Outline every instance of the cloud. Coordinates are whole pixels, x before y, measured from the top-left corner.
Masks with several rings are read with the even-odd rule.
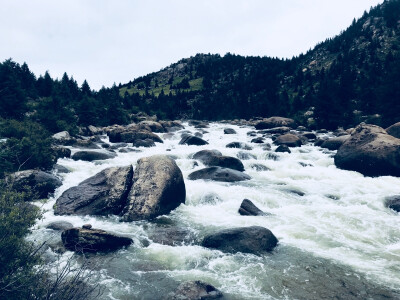
[[[228,52],[244,55],[290,57],[306,51],[317,43],[337,34],[349,25],[354,17],[360,17],[369,7],[382,2],[382,0],[340,0],[332,1],[310,0],[284,0],[280,1],[262,0],[206,0],[198,1],[178,0],[116,1],[94,0],[61,0],[57,1],[47,0],[28,1],[2,0],[2,9],[6,12],[0,21],[0,35],[3,43],[0,49],[0,60],[11,57],[22,64],[25,60],[36,74],[43,74],[47,69],[53,77],[61,77],[64,71],[71,75],[81,83],[85,78],[96,90],[103,85],[110,86],[114,83],[127,82],[137,77],[160,69],[182,58],[201,53],[217,53],[224,54]]]

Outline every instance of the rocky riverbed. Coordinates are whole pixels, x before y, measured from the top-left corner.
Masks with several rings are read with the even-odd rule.
[[[340,145],[349,141],[350,134],[363,141],[373,141],[377,148],[381,143],[358,136],[364,133],[386,134],[379,130],[363,127],[351,132],[311,132],[301,128],[293,131],[293,123],[284,120],[273,124],[268,120],[254,126],[204,122],[157,124],[150,122],[133,126],[131,131],[120,127],[107,128],[108,133],[77,143],[64,134],[58,141],[71,151],[71,158],[60,158],[55,173],[63,182],[46,204],[38,203],[45,212],[31,238],[39,242],[48,241],[54,244],[46,250],[45,257],[53,261],[61,252],[61,261],[73,256],[78,264],[83,256],[74,253],[70,238],[67,251],[60,246],[62,229],[77,236],[95,233],[101,235],[101,244],[110,245],[102,239],[108,232],[123,239],[121,246],[108,251],[87,254],[88,259],[96,263],[96,271],[105,290],[101,299],[174,299],[185,284],[204,293],[209,289],[211,296],[226,299],[400,299],[400,250],[399,213],[387,207],[387,199],[400,194],[400,178],[392,176],[366,177],[355,171],[342,170],[335,167],[334,157]],[[48,228],[49,224],[61,221],[68,222],[56,230]],[[383,136],[392,147],[397,147],[397,140]],[[320,147],[327,138],[336,138],[325,148]],[[70,203],[79,203],[78,208],[61,206]],[[168,181],[158,175],[162,172],[169,174]],[[152,158],[163,156],[162,163]],[[153,206],[144,200],[150,198]]]

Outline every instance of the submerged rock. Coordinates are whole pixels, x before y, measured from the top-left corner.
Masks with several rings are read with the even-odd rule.
[[[234,157],[227,156],[223,156],[222,153],[216,150],[203,150],[198,152],[193,155],[193,159],[196,159],[201,161],[204,165],[209,166],[217,166],[221,167],[228,168],[240,171],[244,171],[244,167],[241,161],[238,159]]]
[[[187,177],[191,180],[196,180],[201,179],[226,182],[234,182],[239,181],[250,180],[251,178],[250,176],[239,171],[227,168],[217,167],[209,167],[193,172]]]
[[[79,252],[90,252],[111,251],[116,250],[123,247],[128,246],[133,243],[133,240],[127,237],[118,236],[99,229],[72,228],[64,231],[61,236],[63,244],[67,249],[72,251]]]
[[[233,253],[238,252],[258,254],[265,252],[272,251],[276,247],[278,240],[269,229],[258,226],[253,226],[249,227],[244,227],[222,230],[216,233],[206,236],[202,242],[202,246],[209,248],[217,249],[225,252],[229,252]]]
[[[128,203],[123,212],[123,220],[127,221],[144,220],[154,218],[160,215],[166,214],[179,206],[180,204],[185,202],[186,192],[182,173],[174,160],[167,156],[161,155],[153,155],[155,156],[145,157],[138,160],[133,179],[133,185],[128,197]]]
[[[252,150],[253,148],[245,143],[241,142],[232,142],[226,145],[227,148],[237,148],[245,150]]]
[[[385,203],[386,207],[387,207],[397,212],[400,212],[400,195],[397,195],[395,196],[386,197],[385,199]]]
[[[175,292],[169,294],[166,299],[177,300],[202,300],[217,299],[222,297],[223,295],[220,291],[213,286],[209,284],[205,283],[201,281],[189,281],[183,283],[179,285]]]
[[[32,196],[36,196],[40,198],[47,198],[50,194],[54,193],[55,189],[62,185],[62,181],[55,176],[46,172],[38,170],[25,170],[23,171],[15,172],[9,176],[8,180],[12,185],[13,189],[20,191],[26,191],[27,189],[35,195]]]
[[[119,214],[126,205],[127,197],[132,184],[133,169],[131,165],[126,167],[116,167],[108,168],[89,178],[82,182],[77,186],[68,189],[57,199],[54,210],[55,215],[100,215]]]
[[[362,123],[356,127],[353,134],[343,144],[338,150],[334,158],[335,164],[338,168],[349,170],[357,171],[367,176],[383,176],[387,175],[396,176],[400,176],[400,140],[390,135],[382,128],[375,125],[364,124]]]
[[[195,240],[195,236],[191,231],[187,229],[174,226],[159,226],[151,229],[149,235],[149,239],[156,243],[173,246],[177,246],[191,243]]]
[[[240,215],[251,216],[263,216],[268,215],[262,211],[257,207],[253,204],[253,202],[247,199],[244,199],[242,202],[240,207],[238,211]]]
[[[270,171],[271,169],[266,166],[262,164],[253,164],[249,166],[257,171]]]

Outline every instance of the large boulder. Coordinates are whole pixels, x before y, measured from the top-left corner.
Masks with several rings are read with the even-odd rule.
[[[43,171],[37,170],[26,170],[22,171],[16,172],[10,175],[8,179],[12,185],[15,190],[20,191],[30,191],[34,193],[33,197],[46,198],[51,194],[54,193],[55,189],[62,185],[62,181],[52,174],[47,173]]]
[[[199,146],[202,145],[206,145],[209,143],[199,137],[191,135],[187,134],[189,135],[184,135],[179,143],[181,145],[195,145]]]
[[[225,128],[224,130],[224,134],[237,134],[237,132],[232,128]]]
[[[239,171],[227,168],[218,167],[214,166],[215,167],[210,167],[199,170],[189,174],[188,178],[191,180],[196,180],[200,179],[217,181],[226,182],[232,182],[248,180],[252,178],[246,174]]]
[[[132,185],[133,169],[131,165],[126,167],[114,167],[108,168],[89,178],[82,182],[77,186],[69,188],[57,199],[54,210],[55,215],[107,215],[112,214],[116,215],[120,213],[125,206],[130,189]]]
[[[70,222],[64,221],[56,221],[49,223],[46,227],[46,228],[51,229],[57,231],[62,231],[73,228],[74,227]]]
[[[400,176],[400,140],[390,135],[382,128],[375,125],[371,125],[362,123],[356,127],[350,138],[348,138],[338,150],[334,158],[335,164],[338,168],[356,171],[368,176],[383,176],[387,175],[392,176]]]
[[[169,294],[166,299],[177,300],[206,300],[217,299],[223,297],[223,294],[217,289],[213,286],[209,284],[205,283],[201,281],[189,281],[181,284],[174,292]]]
[[[98,160],[103,160],[110,159],[116,157],[116,154],[111,152],[107,152],[87,151],[79,151],[72,155],[72,159],[75,160],[91,161]]]
[[[289,133],[290,134],[285,134],[278,137],[276,139],[274,142],[274,144],[279,145],[285,145],[289,147],[299,147],[303,144],[302,143],[301,139],[297,136]]]
[[[244,167],[241,161],[238,159],[234,157],[227,156],[223,156],[222,153],[216,150],[203,150],[198,152],[193,155],[193,159],[196,159],[201,161],[204,165],[209,166],[217,166],[221,167],[228,168],[240,171],[244,171]]]
[[[123,212],[123,220],[127,221],[144,220],[154,218],[160,215],[166,214],[179,206],[180,204],[185,202],[186,192],[182,173],[174,160],[167,156],[161,155],[156,155],[139,159],[133,179],[133,185],[128,197],[128,204]]]
[[[335,150],[339,149],[342,144],[351,136],[349,135],[341,135],[343,136],[333,137],[335,138],[330,138],[322,142],[322,144],[320,145],[322,148],[326,148],[330,150]]]
[[[289,118],[277,117],[271,117],[262,120],[255,124],[255,126],[257,130],[274,128],[277,127],[289,127],[294,128],[296,124],[294,120]]]
[[[116,250],[123,247],[128,246],[133,243],[133,240],[127,237],[118,236],[99,229],[79,228],[71,228],[63,231],[61,236],[64,247],[69,250],[77,252],[88,252],[111,251]]]
[[[61,131],[63,132],[59,132],[53,135],[52,136],[52,140],[57,144],[65,145],[69,145],[73,143],[75,140],[73,137],[72,138],[68,132],[69,131]]]
[[[400,122],[396,123],[387,128],[386,127],[386,132],[392,136],[397,137],[395,138],[400,138]]]
[[[217,249],[225,252],[229,252],[233,253],[238,252],[258,254],[265,252],[272,251],[278,243],[278,240],[270,230],[266,228],[258,226],[252,226],[250,227],[244,227],[222,230],[216,233],[206,236],[202,242],[202,246],[209,248]]]
[[[147,129],[140,128],[135,125],[128,127],[123,127],[121,126],[115,127],[107,131],[107,133],[110,142],[115,143],[123,142],[128,143],[133,143],[137,140],[141,140],[150,139],[156,142],[163,143],[162,139],[159,136]]]

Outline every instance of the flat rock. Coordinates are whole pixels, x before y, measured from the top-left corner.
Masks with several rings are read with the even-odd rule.
[[[103,160],[110,159],[116,157],[116,154],[111,152],[106,152],[108,153],[103,152],[89,151],[79,151],[72,155],[72,159],[75,160],[92,161],[99,160]]]
[[[133,178],[133,185],[128,197],[128,203],[123,212],[123,221],[145,220],[154,218],[160,215],[167,214],[181,204],[185,202],[186,192],[182,173],[174,160],[167,156],[163,155],[153,155],[155,156],[146,157],[139,159],[135,171]]]
[[[72,228],[64,231],[61,236],[63,244],[66,249],[77,252],[100,252],[117,250],[117,249],[128,246],[133,243],[133,240],[127,237],[118,236],[99,229]]]
[[[343,143],[349,138],[350,138],[350,135],[344,135],[336,137],[327,139],[328,140],[323,141],[320,147],[329,149],[330,150],[338,150]]]
[[[120,213],[125,206],[132,183],[133,169],[131,165],[126,167],[114,167],[108,168],[87,179],[79,184],[78,186],[72,187],[67,190],[57,199],[54,210],[55,215],[107,215],[112,214],[116,215]]]
[[[56,222],[52,222],[47,225],[46,228],[58,231],[62,231],[73,228],[74,227],[70,222],[64,221],[54,221]]]
[[[196,180],[200,179],[217,181],[228,182],[234,182],[239,181],[250,180],[251,178],[250,176],[239,171],[227,168],[218,167],[210,167],[199,170],[189,174],[188,178],[191,180]]]
[[[249,227],[242,227],[222,230],[213,234],[206,236],[202,242],[202,246],[217,249],[226,252],[234,253],[239,252],[256,254],[260,254],[266,252],[271,251],[276,247],[278,240],[270,230],[266,228],[258,226],[253,226]]]
[[[274,128],[277,127],[283,127],[283,126],[287,127],[294,128],[296,124],[294,120],[289,118],[277,117],[271,117],[262,120],[255,124],[255,126],[257,130]]]

